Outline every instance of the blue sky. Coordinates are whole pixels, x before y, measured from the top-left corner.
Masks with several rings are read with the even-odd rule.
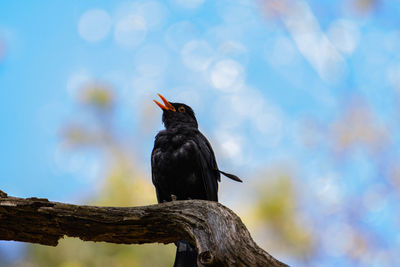
[[[97,80],[114,86],[119,104],[116,114],[118,131],[142,144],[136,151],[145,171],[149,171],[149,158],[155,133],[161,128],[158,111],[152,100],[160,92],[170,100],[185,102],[194,108],[202,130],[213,142],[220,166],[244,176],[279,162],[294,162],[301,178],[298,182],[314,194],[303,203],[321,229],[328,224],[324,216],[330,218],[328,230],[350,226],[366,230],[373,235],[384,262],[393,263],[391,245],[398,249],[400,245],[398,232],[399,198],[391,174],[399,160],[398,94],[400,86],[400,41],[398,14],[400,7],[399,1],[381,1],[362,13],[351,6],[358,1],[280,1],[237,1],[171,0],[167,1],[42,1],[38,2],[10,1],[0,3],[0,41],[4,50],[0,60],[0,122],[2,126],[0,144],[0,188],[11,195],[23,197],[37,196],[62,201],[77,201],[76,196],[94,186],[100,163],[95,153],[80,155],[66,155],[60,147],[59,127],[72,119],[80,119],[80,110],[76,103],[77,92],[86,81]],[[322,211],[362,203],[367,209],[361,221],[349,221],[341,210],[328,214]],[[154,106],[152,130],[145,136],[138,134],[143,114],[137,111],[148,106]],[[351,259],[324,252],[314,263],[336,260],[351,264]],[[355,141],[349,145],[343,144],[350,135]],[[351,132],[341,135],[343,127]],[[317,199],[321,205],[312,207]],[[309,147],[304,140],[314,144]],[[338,243],[338,250],[345,249]]]

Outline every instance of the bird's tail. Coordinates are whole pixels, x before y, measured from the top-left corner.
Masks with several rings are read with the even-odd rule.
[[[180,240],[176,242],[177,249],[176,256],[175,260],[174,267],[197,267],[197,253],[195,248],[186,241],[184,240]]]
[[[218,170],[217,171],[229,178],[233,180],[238,182],[242,182],[242,180],[238,177],[235,175],[228,173]]]

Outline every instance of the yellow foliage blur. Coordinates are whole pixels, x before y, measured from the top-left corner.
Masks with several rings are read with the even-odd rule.
[[[258,197],[255,205],[255,215],[258,224],[257,228],[260,233],[267,231],[270,237],[265,239],[266,247],[276,248],[281,251],[287,252],[300,258],[307,258],[312,254],[314,246],[311,231],[307,225],[300,219],[302,217],[297,206],[298,197],[293,182],[293,174],[282,166],[266,172],[261,176],[268,178],[263,180],[257,185]],[[275,244],[280,244],[278,248]]]

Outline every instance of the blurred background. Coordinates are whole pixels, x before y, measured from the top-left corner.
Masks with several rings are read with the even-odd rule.
[[[0,2],[0,189],[12,196],[48,198],[53,201],[95,205],[134,206],[156,203],[150,170],[150,156],[155,135],[162,127],[160,109],[152,102],[158,92],[173,102],[184,102],[195,110],[201,130],[212,143],[221,169],[236,174],[245,181],[241,184],[222,178],[219,200],[240,216],[259,245],[280,260],[293,266],[399,266],[400,236],[400,126],[399,116],[400,68],[400,2],[395,0],[339,0],[335,1],[273,0],[208,1],[204,0],[134,1],[26,1],[16,0]],[[67,267],[100,266],[173,266],[175,245],[152,244],[144,245],[118,245],[88,242],[65,237],[56,248],[15,242],[0,241],[0,266],[58,266]]]

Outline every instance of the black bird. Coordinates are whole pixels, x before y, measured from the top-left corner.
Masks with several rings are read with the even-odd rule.
[[[163,110],[162,119],[166,129],[159,132],[156,136],[151,158],[152,172],[152,180],[156,190],[158,203],[175,200],[200,199],[205,200],[218,201],[217,191],[220,178],[220,173],[238,182],[242,182],[237,176],[220,171],[218,168],[213,150],[210,144],[206,138],[198,129],[198,124],[193,110],[187,105],[180,103],[169,103],[162,95],[158,94],[164,103],[164,105],[154,100],[155,103]],[[197,266],[197,254],[194,247],[184,240],[176,242],[177,250],[174,267],[183,266],[188,267]]]

